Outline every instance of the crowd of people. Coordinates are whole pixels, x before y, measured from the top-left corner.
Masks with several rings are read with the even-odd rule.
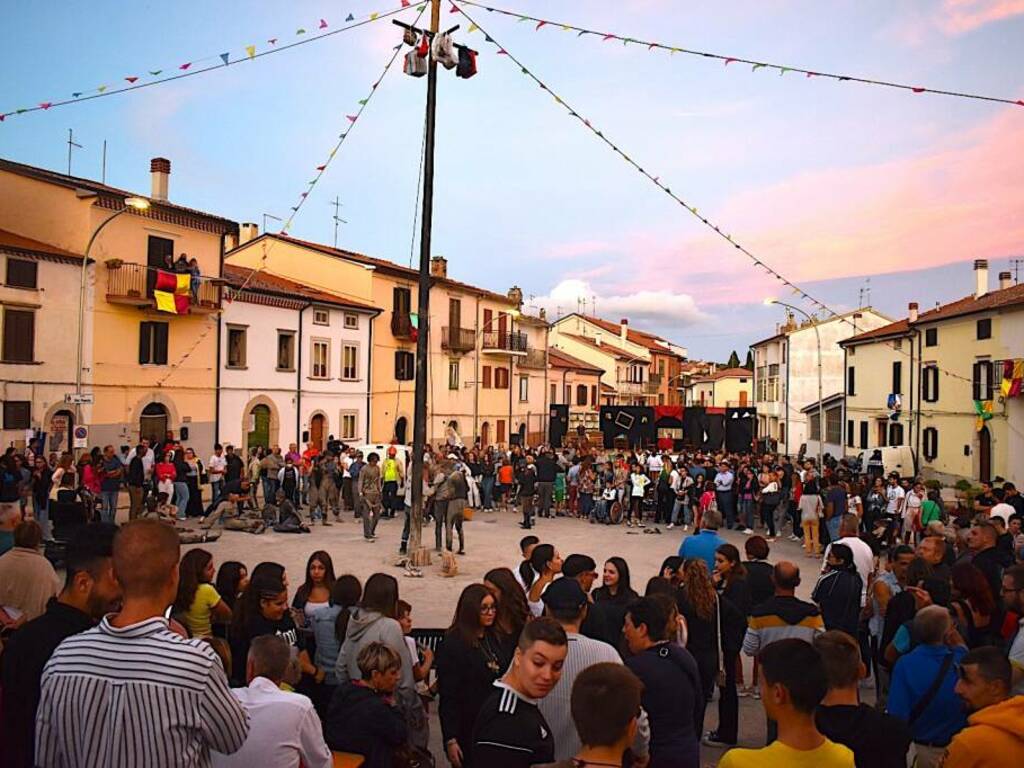
[[[473,449],[448,444],[427,452],[423,492],[437,547],[452,550],[466,507],[516,510],[525,529],[558,514],[588,522],[685,529],[682,544],[640,588],[621,556],[599,564],[587,553],[561,554],[554,544],[527,533],[513,568],[495,567],[461,590],[449,627],[438,635],[413,628],[413,606],[400,598],[398,581],[387,573],[337,575],[330,552],[313,551],[296,590],[280,563],[218,562],[202,543],[181,555],[182,531],[177,512],[136,517],[119,529],[108,516],[77,527],[65,543],[63,581],[42,553],[46,519],[32,497],[24,506],[18,456],[4,456],[4,511],[16,510],[9,550],[0,556],[0,608],[5,626],[1,668],[3,743],[12,765],[331,765],[332,751],[362,755],[368,767],[430,765],[438,757],[458,768],[477,766],[699,766],[701,744],[725,750],[720,765],[943,766],[1024,765],[1024,594],[1020,497],[1009,483],[948,510],[914,478],[864,476],[842,463],[802,466],[772,455]],[[362,518],[365,539],[373,542],[376,517],[409,512],[408,453],[362,456],[342,449],[295,458],[272,451],[246,468],[232,451],[218,449],[202,468],[219,487],[198,519],[200,531],[265,512],[267,506],[295,510],[299,530],[350,508]],[[767,747],[740,749],[739,698],[759,698],[766,717]],[[787,528],[813,560],[805,565],[771,555]],[[58,461],[53,473],[61,487],[76,486],[95,463]],[[136,471],[150,448],[141,444],[127,463],[102,450],[100,462]],[[436,707],[444,756],[429,754],[431,708]],[[165,480],[155,467],[142,509]],[[715,728],[704,727],[709,705],[716,708]],[[336,492],[321,496],[325,470]],[[803,582],[812,585],[810,601],[797,596]]]

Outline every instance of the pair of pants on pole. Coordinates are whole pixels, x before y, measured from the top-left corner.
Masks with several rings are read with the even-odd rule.
[[[381,502],[379,498],[369,498],[363,495],[360,499],[364,538],[371,539],[375,536],[375,531],[381,512]]]
[[[457,533],[459,540],[459,553],[464,552],[463,511],[465,507],[465,500],[456,500],[448,503],[445,518],[445,542],[447,550],[452,551],[453,547],[453,527]]]
[[[537,495],[538,501],[537,505],[538,509],[537,512],[540,517],[550,517],[552,508],[553,498],[554,483],[549,481],[538,481],[536,484]]]
[[[439,500],[435,499],[433,503],[433,512],[435,520],[435,549],[441,552],[442,544],[442,531],[446,524],[447,514],[448,500]]]
[[[143,509],[143,502],[144,490],[142,486],[136,486],[128,485],[128,492],[130,501],[129,516],[129,520],[133,520],[139,517]]]
[[[523,528],[532,528],[533,522],[532,524],[534,509],[534,496],[523,496],[520,500],[523,518]]]

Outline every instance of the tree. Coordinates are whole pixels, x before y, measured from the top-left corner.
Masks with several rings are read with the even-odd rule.
[[[736,368],[740,367],[740,363],[739,358],[737,352],[733,350],[728,360],[727,364],[727,368]]]
[[[744,366],[747,369],[752,371],[754,367],[754,362],[753,357],[752,350],[748,348],[746,359]]]

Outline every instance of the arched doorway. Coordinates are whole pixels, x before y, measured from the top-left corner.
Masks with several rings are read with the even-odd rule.
[[[168,413],[166,408],[162,403],[151,402],[144,407],[139,417],[139,433],[140,439],[147,439],[152,446],[164,440],[169,427],[168,420]]]
[[[310,421],[310,438],[309,442],[320,451],[324,451],[324,436],[326,429],[326,417],[322,414],[318,413],[313,416]]]
[[[405,445],[407,442],[407,420],[404,416],[397,419],[394,426],[394,442],[401,445]]]
[[[979,481],[984,482],[991,482],[991,435],[987,426],[981,429],[978,433]]]
[[[71,436],[74,425],[74,416],[72,412],[67,410],[59,410],[51,417],[48,428],[49,438],[49,451],[59,454],[71,450],[72,443]]]
[[[487,447],[489,444],[490,434],[490,426],[489,422],[483,422],[481,426],[480,433],[480,443],[481,447]]]
[[[524,447],[526,446],[527,428],[525,423],[521,423],[518,429],[519,445]]]
[[[249,413],[249,423],[250,429],[247,435],[246,446],[248,450],[259,446],[267,450],[270,446],[270,425],[271,415],[270,408],[263,404],[256,404]]]

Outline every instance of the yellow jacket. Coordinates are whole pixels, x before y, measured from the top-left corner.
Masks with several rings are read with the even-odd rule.
[[[1015,696],[1000,703],[983,709],[968,717],[968,727],[955,736],[947,749],[942,764],[943,768],[1019,768],[1024,765],[1024,696]]]

